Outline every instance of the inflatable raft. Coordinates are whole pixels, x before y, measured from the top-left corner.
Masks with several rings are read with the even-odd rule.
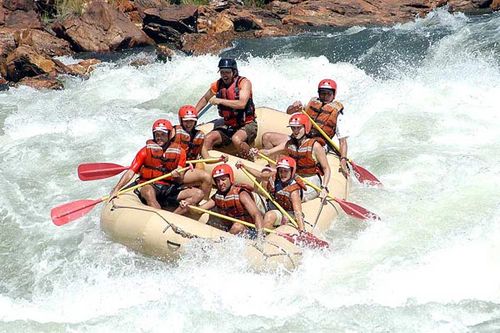
[[[101,216],[101,228],[111,239],[141,253],[167,261],[176,260],[182,256],[188,243],[195,239],[203,239],[219,242],[226,238],[235,236],[206,224],[209,217],[205,214],[201,215],[193,213],[189,216],[182,216],[163,210],[159,210],[142,204],[136,195],[132,193],[127,193],[119,196],[104,206]],[[251,240],[245,240],[246,244],[244,254],[250,267],[258,271],[263,270],[282,268],[289,270],[295,269],[299,263],[302,256],[302,249],[278,234],[281,233],[297,234],[297,230],[288,225],[284,225],[275,229],[276,233],[269,233],[261,245]],[[317,214],[321,204],[319,198],[303,203],[304,219],[306,230],[322,238],[324,232],[330,228],[341,209],[335,202],[328,200],[322,211],[320,218],[316,221]],[[287,126],[289,115],[279,111],[267,108],[256,109],[258,125],[258,134],[254,145],[259,148],[263,146],[261,140],[263,133],[270,131],[289,133]],[[327,157],[332,173],[331,179],[328,186],[331,194],[339,198],[345,199],[349,190],[349,182],[339,171],[339,160],[337,156],[329,153]],[[230,155],[228,164],[232,165],[235,172],[236,182],[252,185],[251,181],[239,170],[234,167],[239,158]],[[261,169],[267,162],[259,159],[255,163],[244,160],[245,165]],[[214,127],[212,122],[199,127],[207,133]],[[209,172],[214,168],[216,164],[205,165],[205,170]],[[211,156],[219,156],[221,152],[211,150]],[[227,154],[233,151],[231,146],[222,151]]]

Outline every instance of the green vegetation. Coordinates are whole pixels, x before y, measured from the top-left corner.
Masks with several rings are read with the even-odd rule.
[[[77,15],[81,15],[86,5],[87,0],[56,0],[57,16],[63,18],[70,16]]]

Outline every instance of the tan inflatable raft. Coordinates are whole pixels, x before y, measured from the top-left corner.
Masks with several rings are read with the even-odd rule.
[[[193,239],[206,239],[218,242],[225,238],[235,236],[206,224],[209,217],[205,214],[201,215],[182,216],[163,210],[155,209],[142,204],[136,195],[128,193],[120,196],[104,206],[101,216],[101,227],[111,239],[141,253],[159,258],[167,261],[181,258],[186,246]],[[263,245],[251,240],[245,240],[246,244],[244,257],[248,260],[249,266],[258,271],[262,270],[282,268],[292,270],[296,268],[300,261],[302,254],[301,248],[275,233],[271,233],[266,236]],[[320,205],[319,198],[302,204],[305,217],[306,229],[319,237],[324,239],[323,233],[330,228],[341,209],[337,204],[331,201],[323,208],[321,215],[316,224],[314,224]],[[255,143],[255,147],[262,147],[261,137],[264,132],[275,131],[289,134],[289,130],[286,126],[290,115],[268,108],[257,108],[258,134]],[[339,166],[339,160],[335,155],[329,154],[328,159],[332,174],[329,185],[330,193],[339,198],[346,199],[350,183],[338,172]],[[236,182],[252,184],[244,174],[233,166],[239,158],[230,155],[229,164],[234,167]],[[289,233],[294,234],[298,232],[293,227],[285,225],[277,228],[277,232]],[[259,169],[268,162],[259,159],[254,163],[244,160],[245,164]],[[214,124],[206,124],[201,127],[206,133],[211,130]],[[209,173],[216,165],[206,165],[206,169]],[[220,156],[220,152],[212,151],[211,156]],[[224,152],[231,152],[230,148]]]

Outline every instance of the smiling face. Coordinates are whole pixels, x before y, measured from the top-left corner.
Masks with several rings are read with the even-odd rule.
[[[194,120],[183,120],[182,123],[182,125],[186,131],[190,132],[195,126],[196,125],[196,121]]]
[[[162,131],[155,131],[154,134],[154,140],[158,145],[162,146],[166,144],[169,140],[169,134],[170,134],[167,130],[166,132]]]
[[[222,68],[219,70],[221,78],[224,83],[224,84],[229,85],[233,82],[234,76],[233,70],[229,68]]]
[[[303,125],[299,125],[301,126],[290,126],[291,130],[292,130],[292,134],[291,136],[296,139],[301,139],[305,134],[305,129]]]
[[[318,94],[320,100],[324,103],[329,103],[333,101],[334,97],[334,91],[329,89],[319,89]]]
[[[224,175],[214,178],[215,183],[219,191],[224,193],[228,191],[229,190],[231,186],[230,177],[229,175]]]
[[[278,173],[279,177],[282,182],[287,182],[291,177],[291,169],[282,167],[281,167],[279,168],[278,169]]]

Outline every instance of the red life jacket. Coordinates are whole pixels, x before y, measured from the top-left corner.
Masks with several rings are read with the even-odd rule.
[[[283,183],[279,178],[275,176],[274,179],[272,177],[267,183],[267,189],[269,193],[273,196],[276,201],[281,207],[287,211],[293,211],[293,206],[291,198],[291,194],[296,190],[300,190],[300,197],[302,197],[302,190],[305,189],[305,184],[299,179],[293,179],[287,182],[288,183]]]
[[[322,169],[318,163],[314,160],[313,155],[313,145],[317,140],[314,138],[306,138],[300,146],[299,148],[297,145],[297,139],[291,138],[286,144],[286,154],[291,157],[295,159],[297,163],[297,168],[296,173],[301,176],[310,176],[318,174],[319,175],[323,175]]]
[[[232,127],[241,127],[251,122],[256,118],[255,113],[255,107],[253,101],[252,91],[249,100],[243,109],[233,109],[222,105],[218,105],[219,115],[224,118],[225,125]],[[239,100],[239,95],[241,87],[241,81],[246,77],[237,76],[229,87],[225,87],[221,78],[216,83],[216,91],[217,89],[216,97],[219,98],[231,100]]]
[[[204,142],[205,134],[202,132],[204,131],[196,130],[193,131],[192,135],[185,130],[181,125],[175,125],[174,128],[176,133],[174,139],[173,137],[173,142],[180,144],[182,148],[186,151],[187,159],[192,160],[198,159],[201,154],[201,150]]]
[[[212,197],[218,210],[222,213],[230,217],[240,219],[247,222],[254,223],[253,219],[248,213],[245,208],[242,204],[239,196],[240,192],[244,191],[248,192],[253,201],[252,188],[245,184],[233,184],[230,189],[226,194],[222,194],[218,190]]]
[[[146,143],[146,151],[147,155],[139,171],[140,176],[139,181],[140,182],[159,177],[172,171],[177,168],[180,160],[182,147],[177,143],[172,142],[165,150],[153,140],[148,140]],[[169,181],[160,181],[163,183],[169,183]]]
[[[336,129],[338,114],[343,112],[343,106],[340,102],[334,101],[324,104],[317,98],[312,98],[309,102],[305,109],[307,113],[325,132],[330,138],[334,136],[336,132]],[[309,136],[312,137],[322,137],[320,133],[313,127]]]

